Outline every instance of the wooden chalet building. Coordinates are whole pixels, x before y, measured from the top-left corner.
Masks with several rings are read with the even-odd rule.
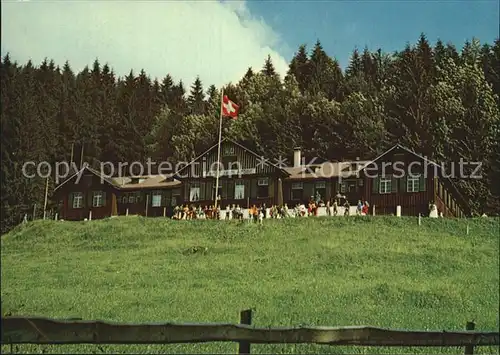
[[[441,166],[398,144],[397,144],[384,153],[364,166],[360,171],[360,176],[364,181],[364,190],[363,195],[372,205],[376,206],[376,214],[394,214],[397,206],[401,206],[402,215],[414,216],[420,214],[429,215],[429,204],[433,203],[445,217],[463,217],[471,215],[471,210],[466,200],[460,193],[453,183],[451,179],[447,177]]]
[[[283,194],[282,183],[290,174],[286,171],[238,143],[224,137],[221,143],[219,174],[219,183],[217,196],[221,196],[219,205],[224,208],[228,205],[239,205],[243,207],[266,204],[266,206],[283,203],[282,198]],[[215,202],[215,196],[217,169],[218,145],[216,144],[186,166],[176,172],[174,177],[183,183],[182,197],[185,203],[206,206],[213,206]]]
[[[369,202],[375,209],[377,215],[396,214],[396,206],[401,206],[401,215],[429,215],[429,203],[434,203],[444,216],[462,217],[470,215],[470,210],[465,199],[461,196],[449,178],[444,178],[438,165],[399,145],[393,147],[372,161],[328,162],[305,164],[297,147],[294,151],[292,167],[279,166],[232,140],[225,138],[221,141],[219,181],[219,206],[223,209],[234,204],[244,208],[254,205],[267,206],[288,204],[290,208],[300,203],[307,204],[310,199],[319,195],[322,201],[331,201],[341,194],[353,206],[360,200]],[[106,178],[90,167],[86,167],[56,187],[53,200],[59,201],[59,217],[68,220],[98,219],[118,215],[172,216],[174,206],[185,204],[204,207],[213,205],[215,197],[218,146],[217,144],[171,175],[158,175],[139,177]],[[411,168],[412,173],[420,176],[398,176],[393,166],[396,161],[403,165],[403,172]]]
[[[86,218],[99,219],[119,215],[131,214],[153,216],[172,216],[173,208],[180,202],[181,183],[170,176],[159,175],[129,178],[113,178],[103,177],[100,172],[89,167],[84,167],[55,188],[53,198],[59,205],[59,216],[66,220],[82,220]]]

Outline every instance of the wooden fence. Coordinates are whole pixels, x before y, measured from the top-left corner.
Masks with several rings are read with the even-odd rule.
[[[466,331],[423,331],[391,330],[365,326],[355,327],[310,327],[288,328],[259,328],[251,326],[252,310],[245,310],[240,313],[240,324],[116,324],[97,321],[67,320],[58,320],[42,318],[3,317],[1,321],[1,344],[160,344],[214,342],[239,342],[239,354],[250,354],[250,344],[267,344],[304,343],[332,345],[387,346],[407,347],[411,346],[424,347],[465,347],[465,354],[473,354],[474,347],[500,345],[499,332],[474,332],[474,322],[467,322]]]

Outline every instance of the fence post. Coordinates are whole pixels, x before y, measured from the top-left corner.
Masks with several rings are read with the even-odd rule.
[[[240,324],[249,325],[251,325],[252,311],[251,309],[247,309],[249,310],[244,310],[240,312]],[[245,354],[250,354],[250,343],[246,341],[240,341],[239,344],[239,350],[238,354],[240,355]]]
[[[467,345],[469,346],[465,346],[465,350],[464,354],[467,355],[473,355],[474,350],[474,346],[472,345]],[[466,323],[466,330],[474,330],[475,328],[475,323],[472,321]]]

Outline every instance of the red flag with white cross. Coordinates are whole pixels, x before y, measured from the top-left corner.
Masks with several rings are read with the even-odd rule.
[[[223,96],[222,108],[222,112],[223,116],[228,117],[232,117],[230,118],[236,119],[238,114],[239,106],[229,99],[227,95]]]

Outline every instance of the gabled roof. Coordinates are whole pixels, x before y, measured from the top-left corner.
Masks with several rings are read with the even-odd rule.
[[[120,177],[110,178],[101,174],[100,172],[88,166],[84,166],[84,167],[57,186],[55,187],[54,192],[77,176],[82,175],[85,170],[93,174],[118,190],[127,190],[150,189],[157,188],[174,187],[181,184],[180,181],[173,179],[173,175],[155,175],[136,177]],[[134,183],[132,182],[134,178],[140,178],[145,180],[140,183]]]
[[[369,165],[374,163],[375,161],[379,160],[389,153],[397,149],[401,149],[410,154],[422,160],[429,165],[432,165],[436,167],[440,170],[442,170],[442,166],[410,149],[405,147],[398,143],[392,147],[385,152],[380,155],[376,158],[364,165],[359,171],[365,170]],[[457,195],[464,205],[465,208],[468,209],[469,213],[471,212],[471,208],[467,200],[460,192],[456,186],[453,182],[450,177],[443,177],[450,185],[453,190],[453,193]]]
[[[123,177],[113,178],[114,182],[118,185],[120,190],[134,190],[138,189],[159,188],[174,187],[180,185],[181,183],[180,181],[173,179],[173,174],[165,175],[160,174],[158,175],[154,175],[141,177],[144,181],[137,183],[133,183],[133,179],[130,177]]]
[[[54,188],[54,192],[71,180],[76,177],[83,174],[85,170],[104,180],[104,182],[105,182],[114,187],[118,187],[116,183],[110,178],[104,176],[100,173],[87,165],[84,165],[84,167],[61,183]]]
[[[327,161],[319,164],[310,164],[305,166],[295,167],[287,167],[283,169],[291,175],[287,179],[294,180],[325,179],[337,177],[346,177],[347,173],[349,177],[355,175],[360,169],[351,169],[353,163],[363,167],[367,161],[351,161],[337,162]]]
[[[218,147],[218,144],[215,144],[207,150],[194,159],[188,164],[175,172],[174,176],[179,179],[179,173],[186,169],[198,160],[214,149]],[[221,139],[221,144],[224,142],[229,142],[241,148],[246,152],[260,159],[262,158],[262,156],[242,145],[233,140],[226,137],[225,137]],[[290,175],[286,170],[280,167],[279,166],[268,161],[266,161],[266,165],[267,164],[274,167],[278,170],[282,172],[286,175]]]
[[[425,157],[424,157],[417,153],[405,147],[398,143],[374,159],[370,161],[366,162],[366,164],[359,171],[363,170],[371,164],[380,159],[394,150],[399,149],[401,149],[421,159],[430,165],[434,165],[435,166],[440,167],[439,165]]]

